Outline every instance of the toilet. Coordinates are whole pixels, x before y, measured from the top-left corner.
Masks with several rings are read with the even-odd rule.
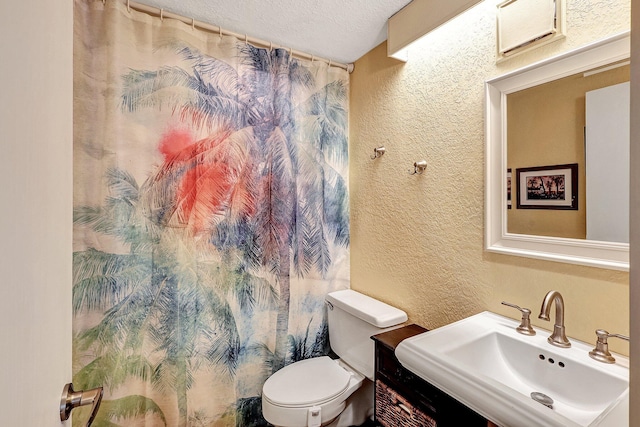
[[[399,327],[408,318],[405,312],[360,293],[350,290],[342,290],[330,293],[326,297],[330,347],[340,359],[333,359],[327,356],[318,357],[295,362],[281,369],[268,378],[263,387],[262,400],[263,417],[276,427],[345,427],[363,424],[373,413],[374,343],[370,336]]]

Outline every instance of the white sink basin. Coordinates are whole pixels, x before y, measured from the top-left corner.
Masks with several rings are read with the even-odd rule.
[[[628,426],[629,388],[628,358],[616,355],[616,364],[607,364],[590,359],[588,353],[594,346],[570,338],[572,348],[557,348],[546,341],[551,332],[536,328],[537,336],[526,336],[515,332],[519,322],[487,311],[449,325],[406,339],[398,345],[395,354],[403,366],[500,426],[513,427]],[[531,392],[541,393],[553,399],[552,409],[532,399]]]

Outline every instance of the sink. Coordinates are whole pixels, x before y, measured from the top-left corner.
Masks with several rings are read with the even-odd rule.
[[[515,332],[519,322],[490,312],[484,312],[451,324],[404,340],[397,347],[395,353],[401,365],[500,426],[511,427],[628,426],[629,390],[629,378],[628,359],[616,354],[616,364],[605,364],[591,359],[587,353],[595,346],[571,339],[571,348],[557,348],[546,342],[550,332],[536,327],[536,336],[526,336]],[[547,397],[554,401],[550,408],[543,403]],[[532,393],[536,393],[537,400],[532,399]]]

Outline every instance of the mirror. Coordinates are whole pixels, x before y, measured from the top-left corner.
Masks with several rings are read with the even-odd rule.
[[[630,65],[628,59],[596,69],[575,74],[515,92],[507,94],[507,167],[515,186],[507,207],[507,232],[514,234],[525,234],[629,243],[629,217]]]
[[[580,231],[567,231],[571,215],[581,217],[584,223],[586,204],[585,190],[594,186],[577,184],[586,182],[584,153],[575,155],[576,162],[567,157],[531,159],[531,154],[520,155],[520,160],[509,140],[526,129],[511,129],[509,120],[517,123],[519,119],[507,107],[511,103],[516,106],[518,97],[541,88],[547,84],[551,86],[574,75],[587,73],[628,59],[630,54],[630,40],[627,32],[534,64],[487,81],[485,86],[486,102],[485,247],[487,251],[621,270],[629,270],[629,245],[614,238],[591,237],[597,234]],[[556,229],[531,227],[531,224],[541,224],[555,215]],[[524,220],[512,214],[525,214]],[[508,189],[508,176],[511,180],[511,189]],[[540,130],[541,126],[535,124],[533,128]],[[585,224],[577,227],[585,231]],[[552,124],[548,129],[557,130]],[[528,123],[526,118],[519,123]],[[511,192],[511,201],[506,200]]]

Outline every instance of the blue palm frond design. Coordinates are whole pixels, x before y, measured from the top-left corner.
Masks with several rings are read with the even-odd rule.
[[[133,70],[123,77],[124,92],[122,96],[122,108],[127,111],[134,112],[143,108],[156,108],[161,109],[165,106],[178,113],[182,119],[190,119],[193,125],[200,127],[205,126],[210,129],[216,126],[229,127],[236,129],[242,126],[244,108],[235,97],[217,88],[209,83],[205,83],[199,73],[190,74],[178,67],[162,67],[157,71],[139,71]],[[228,114],[218,114],[223,110]],[[181,91],[176,91],[175,88],[181,88]]]
[[[347,89],[342,82],[336,81],[329,84],[311,96],[301,108],[311,131],[309,135],[312,145],[328,157],[329,161],[339,165],[346,164],[348,153],[347,137],[348,133],[348,120],[345,107],[345,101],[348,97]]]
[[[134,254],[120,255],[107,253],[90,248],[86,251],[74,253],[73,259],[74,267],[74,276],[73,309],[76,314],[81,310],[104,310],[121,302],[134,291],[135,287],[145,281],[150,275],[150,258]]]

